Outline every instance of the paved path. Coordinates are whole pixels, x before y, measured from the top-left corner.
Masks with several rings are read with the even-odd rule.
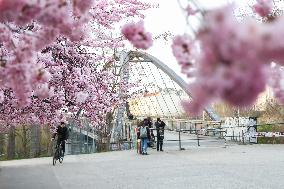
[[[0,188],[5,189],[118,189],[189,189],[194,188],[201,189],[205,188],[222,189],[284,189],[284,145],[248,145],[244,146],[234,145],[226,148],[218,147],[193,147],[184,151],[178,151],[171,149],[164,152],[149,151],[150,155],[146,156],[138,155],[133,151],[124,151],[92,154],[88,155],[66,156],[63,165],[51,166],[51,158],[46,158],[0,162]]]

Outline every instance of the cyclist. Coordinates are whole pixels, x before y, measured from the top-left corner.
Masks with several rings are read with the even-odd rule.
[[[61,143],[62,147],[63,155],[64,157],[65,149],[65,144],[67,140],[69,135],[68,133],[68,129],[65,125],[65,122],[63,121],[61,121],[59,127],[58,125],[57,130],[53,135],[53,136],[51,140],[54,140],[56,135],[58,136],[57,139],[57,145],[60,145]]]

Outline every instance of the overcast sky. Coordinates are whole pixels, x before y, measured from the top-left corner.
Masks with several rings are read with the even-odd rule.
[[[146,11],[146,17],[144,21],[145,23],[146,30],[150,31],[154,36],[165,32],[170,31],[173,35],[184,34],[185,32],[189,33],[191,31],[186,26],[185,18],[176,0],[143,0],[149,2],[153,4],[159,4],[159,8],[151,9]],[[185,79],[187,78],[180,72],[180,68],[178,64],[172,54],[171,45],[171,39],[167,42],[161,41],[163,40],[154,41],[154,45],[147,52],[152,55],[159,59],[166,64],[171,67],[174,71],[180,75]],[[228,2],[228,0],[200,0],[202,7],[213,8],[211,7],[220,6],[223,4]],[[194,22],[194,20],[191,21]]]
[[[159,8],[151,9],[146,11],[146,17],[144,21],[145,23],[146,30],[150,31],[154,36],[160,34],[164,32],[170,31],[174,35],[188,33],[190,33],[190,29],[186,26],[185,19],[181,10],[176,0],[142,0],[154,4],[159,4]],[[152,55],[153,55],[169,66],[177,73],[185,79],[187,78],[181,74],[179,66],[172,54],[171,45],[171,39],[166,43],[160,40],[159,41],[155,41],[153,46],[147,52]],[[248,4],[252,5],[256,1],[252,0],[199,0],[199,1],[203,8],[208,9],[214,8],[226,4],[234,2],[234,3],[239,5],[248,7]],[[196,25],[197,24],[193,18],[192,25]],[[183,2],[188,2],[188,0],[180,0]]]

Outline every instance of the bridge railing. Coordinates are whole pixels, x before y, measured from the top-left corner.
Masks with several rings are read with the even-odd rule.
[[[204,146],[210,146],[214,143],[215,145],[218,141],[218,146],[226,147],[227,145],[227,141],[225,137],[225,132],[224,130],[212,129],[179,129],[172,131],[178,133],[178,139],[174,140],[164,140],[167,141],[175,141],[179,144],[178,145],[179,150],[184,150],[183,146],[182,144],[186,142],[196,142],[196,145],[200,147],[202,142]],[[215,134],[211,135],[207,135],[209,134],[207,133],[211,131],[211,132]],[[188,136],[191,136],[191,138],[188,138]]]
[[[228,140],[244,144],[248,143],[253,144],[251,143],[260,144],[283,144],[284,142],[284,123],[261,123],[263,124],[258,124],[245,126],[243,125],[239,125],[232,127],[223,127],[224,130],[227,131],[226,137],[227,139]]]
[[[206,130],[202,129],[201,130],[197,129],[179,129],[173,130],[165,129],[165,135],[163,140],[165,148],[173,147],[173,149],[185,150],[185,145],[188,149],[189,148],[196,146],[204,146],[208,147],[210,146],[221,147],[225,147],[227,146],[227,142],[225,136],[225,132],[224,130],[216,129],[210,129]],[[155,143],[154,148],[156,147],[157,138],[156,131],[157,129],[153,128],[149,129],[153,132],[155,139]],[[215,133],[212,135],[205,134],[209,132]]]

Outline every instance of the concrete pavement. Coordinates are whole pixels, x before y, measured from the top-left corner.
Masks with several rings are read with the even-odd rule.
[[[151,149],[149,151],[150,155],[146,156],[139,155],[134,151],[123,151],[71,156],[66,156],[63,164],[58,164],[53,168],[51,158],[41,158],[35,159],[0,162],[0,189],[43,189],[47,188],[60,189],[133,189],[176,189],[206,188],[223,189],[244,189],[248,188],[267,189],[283,189],[284,183],[284,145],[234,145],[226,148],[220,147],[193,147],[184,151],[178,151],[174,149],[168,149],[164,152],[157,152]]]

